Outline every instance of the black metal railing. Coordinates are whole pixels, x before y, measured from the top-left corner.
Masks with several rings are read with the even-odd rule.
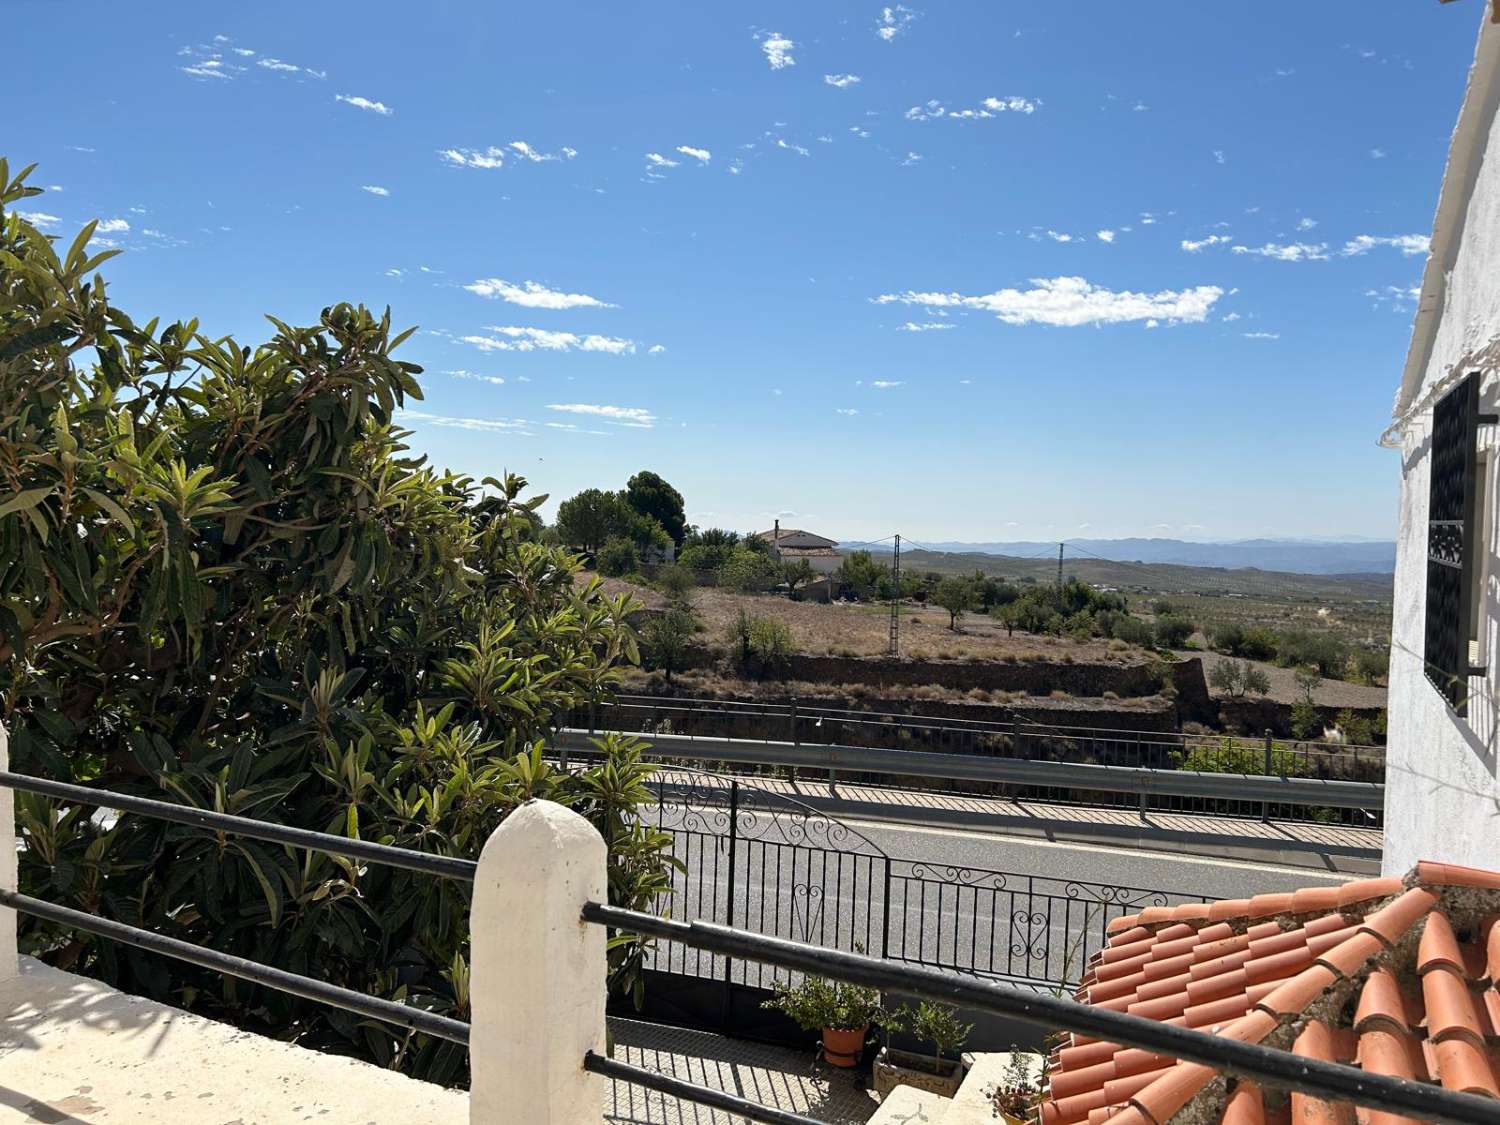
[[[1069,1031],[1199,1064],[1275,1087],[1307,1093],[1324,1099],[1454,1125],[1494,1125],[1497,1103],[1492,1099],[1302,1056],[1286,1051],[1090,1005],[1075,1000],[921,967],[895,964],[863,954],[823,948],[710,923],[676,921],[618,907],[589,902],[580,913],[583,921],[626,933],[679,942],[723,956],[751,960],[882,990],[1010,1017],[1051,1030]]]
[[[0,888],[0,904],[21,913],[189,963],[319,1003],[417,1031],[465,1046],[469,1043],[469,1024],[291,972]],[[0,787],[75,803],[141,815],[296,847],[404,868],[441,877],[473,881],[477,863],[459,858],[440,856],[178,804],[44,779],[0,770]]]

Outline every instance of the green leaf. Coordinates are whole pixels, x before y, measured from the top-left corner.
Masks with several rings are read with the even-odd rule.
[[[92,500],[123,526],[129,535],[133,537],[137,534],[136,526],[126,511],[114,500],[104,493],[88,487],[83,487],[82,491]]]
[[[31,489],[12,494],[10,498],[0,503],[0,516],[4,516],[16,511],[23,511],[31,509],[40,504],[54,492],[56,485]]]

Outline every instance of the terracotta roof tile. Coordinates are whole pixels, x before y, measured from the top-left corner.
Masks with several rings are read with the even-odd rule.
[[[1291,1050],[1380,1073],[1442,1083],[1445,1088],[1500,1097],[1500,918],[1500,874],[1425,862],[1405,880],[1385,878],[1211,905],[1205,909],[1161,908],[1151,926],[1122,925],[1091,967],[1094,978],[1078,994],[1094,1003],[1248,1042],[1288,1042],[1270,1038],[1280,1025],[1290,1029]],[[1041,1112],[1044,1125],[1166,1125],[1192,1101],[1194,1120],[1254,1125],[1320,1121],[1404,1125],[1406,1118],[1298,1094],[1266,1098],[1249,1082],[1214,1083],[1216,1071],[1196,1064],[1172,1063],[1153,1053],[1074,1036],[1050,1063],[1050,1092]]]

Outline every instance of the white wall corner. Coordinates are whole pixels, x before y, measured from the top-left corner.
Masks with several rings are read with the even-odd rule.
[[[472,957],[470,1125],[526,1122],[530,1125],[577,1125],[601,1121],[605,1106],[606,1080],[583,1070],[585,1052],[605,1053],[606,937],[605,928],[579,920],[586,901],[606,902],[606,845],[596,830],[581,816],[555,803],[533,800],[510,815],[485,844],[478,863],[470,921]]]

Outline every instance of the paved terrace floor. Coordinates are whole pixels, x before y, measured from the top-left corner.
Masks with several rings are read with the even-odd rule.
[[[0,985],[0,1123],[43,1123],[47,1125],[286,1125],[297,1122],[339,1125],[468,1125],[468,1094],[411,1079],[362,1062],[289,1045],[110,988],[23,957],[21,976]],[[787,1051],[654,1024],[611,1020],[617,1058],[840,1125],[866,1122],[876,1105],[849,1077],[817,1066],[812,1051]],[[727,1125],[742,1119],[613,1082],[603,1120],[620,1125]]]

